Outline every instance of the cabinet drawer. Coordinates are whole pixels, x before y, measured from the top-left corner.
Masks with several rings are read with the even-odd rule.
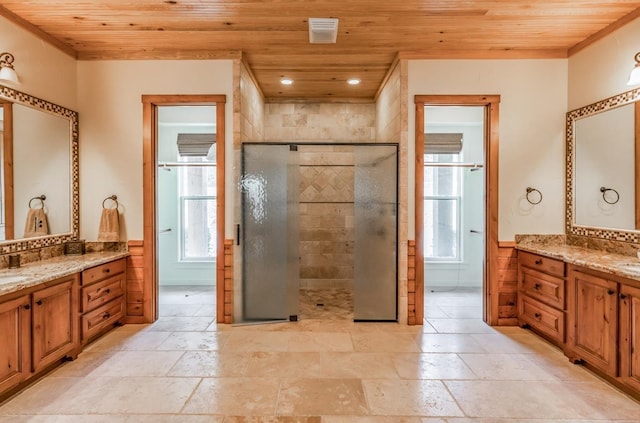
[[[522,251],[518,251],[518,261],[521,266],[525,266],[534,269],[553,275],[560,277],[564,277],[565,273],[565,267],[563,261],[542,256]]]
[[[120,259],[115,261],[103,264],[83,271],[82,274],[82,286],[87,285],[98,281],[125,271],[126,265],[125,259]]]
[[[564,312],[545,305],[538,301],[527,296],[522,296],[520,303],[520,310],[519,317],[520,321],[528,324],[531,328],[539,331],[546,335],[552,340],[560,344],[564,343],[565,337],[565,319]]]
[[[565,304],[565,279],[549,275],[526,267],[522,267],[520,278],[520,291],[525,294],[557,309],[564,310]]]
[[[124,275],[121,275],[114,277],[83,287],[81,296],[82,300],[82,312],[86,312],[94,309],[124,294]]]
[[[82,338],[83,342],[91,338],[102,331],[102,330],[118,321],[118,320],[124,316],[124,304],[123,297],[120,297],[93,311],[89,312],[82,316]]]

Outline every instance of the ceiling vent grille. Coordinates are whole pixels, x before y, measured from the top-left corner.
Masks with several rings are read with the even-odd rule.
[[[336,43],[338,26],[338,19],[334,18],[309,18],[308,22],[309,24],[309,39],[310,43],[317,43],[321,44]]]

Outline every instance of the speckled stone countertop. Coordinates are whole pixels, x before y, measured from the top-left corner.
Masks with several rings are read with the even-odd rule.
[[[636,257],[618,254],[560,243],[548,242],[526,242],[526,243],[516,243],[516,249],[562,260],[568,263],[573,264],[623,277],[640,281],[640,260]]]
[[[130,253],[126,252],[109,252],[89,253],[82,255],[76,255],[60,256],[40,261],[30,263],[14,269],[0,269],[0,295],[3,295],[19,291],[23,289],[28,288],[62,277],[77,273],[94,266],[102,264],[128,256]]]

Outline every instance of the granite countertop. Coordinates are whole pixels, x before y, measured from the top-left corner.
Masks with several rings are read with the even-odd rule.
[[[640,281],[640,259],[636,257],[612,253],[604,251],[569,245],[564,244],[527,242],[523,244],[517,244],[516,249],[562,260],[568,263],[573,264],[623,277]]]
[[[89,268],[115,260],[129,256],[129,252],[105,252],[89,253],[82,255],[77,255],[60,256],[23,265],[19,268],[11,269],[0,269],[0,295],[16,292],[23,289],[28,288],[62,277],[77,273]]]

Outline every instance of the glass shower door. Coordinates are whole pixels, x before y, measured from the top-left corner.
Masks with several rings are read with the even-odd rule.
[[[397,321],[397,145],[367,145],[354,147],[355,161],[354,204],[355,223],[354,306],[354,320]]]
[[[242,298],[240,318],[243,323],[291,320],[297,319],[299,288],[299,187],[298,155],[294,145],[269,145],[243,144],[243,174],[241,182],[242,198],[242,234],[243,256]]]

